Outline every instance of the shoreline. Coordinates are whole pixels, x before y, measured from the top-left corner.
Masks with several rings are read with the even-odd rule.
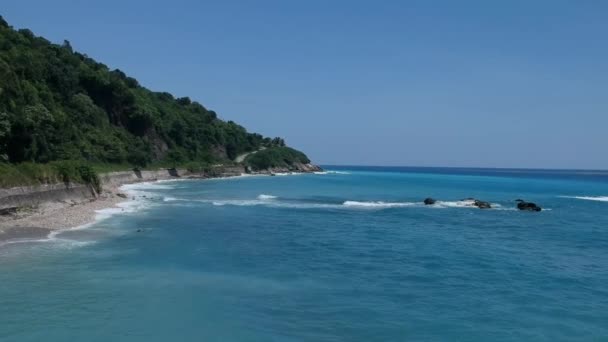
[[[94,223],[99,220],[100,211],[108,209],[121,209],[120,204],[127,203],[135,200],[134,194],[122,187],[132,184],[153,183],[158,182],[231,178],[257,176],[270,176],[274,172],[261,172],[253,174],[243,173],[239,174],[229,173],[218,174],[211,176],[206,175],[186,174],[182,176],[169,175],[152,179],[126,179],[118,181],[110,181],[104,186],[104,190],[96,197],[85,199],[80,202],[68,201],[50,201],[42,203],[35,208],[23,211],[8,217],[0,217],[0,248],[6,244],[33,242],[49,239],[51,235],[60,232],[80,228]],[[292,174],[311,173],[307,171],[287,171]]]
[[[118,189],[121,187],[114,187],[103,192],[98,198],[78,203],[59,202],[47,203],[36,209],[22,214],[18,217],[0,221],[0,246],[7,244],[19,242],[31,242],[39,240],[48,239],[52,233],[79,228],[95,222],[98,215],[98,211],[111,208],[119,208],[119,204],[127,202],[132,199],[120,197],[116,194],[123,193]]]

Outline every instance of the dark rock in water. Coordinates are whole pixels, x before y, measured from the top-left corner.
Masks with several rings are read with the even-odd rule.
[[[489,209],[491,208],[491,204],[488,202],[478,200],[474,200],[474,201],[473,205],[481,209]]]
[[[0,209],[0,215],[4,216],[8,215],[12,215],[17,213],[18,209],[18,207],[10,207],[6,208]]]
[[[123,193],[117,193],[116,196],[123,198],[125,198],[126,200],[127,196],[127,195]]]
[[[137,232],[142,232],[144,230],[141,229],[137,229]]]
[[[520,210],[527,211],[534,211],[538,212],[542,210],[543,209],[536,204],[531,202],[527,202],[522,200],[516,200],[517,204],[517,208]]]
[[[436,203],[436,200],[432,198],[427,198],[424,200],[424,204],[427,205],[432,205]]]
[[[461,200],[461,201],[466,202],[472,202],[472,206],[473,206],[477,207],[481,209],[488,209],[492,208],[491,204],[489,202],[483,201],[478,200],[474,198],[466,198]]]

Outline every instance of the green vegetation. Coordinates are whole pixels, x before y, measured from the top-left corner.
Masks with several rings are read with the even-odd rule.
[[[281,146],[279,147],[272,147],[255,153],[248,156],[245,160],[245,164],[252,167],[255,170],[260,170],[275,167],[289,167],[295,163],[299,163],[306,164],[311,162],[304,153],[288,147]]]
[[[60,45],[54,44],[26,29],[14,30],[0,16],[0,165],[0,186],[19,182],[50,181],[69,173],[69,179],[88,179],[92,177],[84,169],[62,168],[52,162],[72,160],[71,165],[101,165],[103,170],[120,168],[191,165],[208,165],[214,163],[228,163],[238,155],[265,147],[269,149],[285,146],[283,139],[263,137],[259,134],[247,132],[245,128],[231,121],[221,121],[215,112],[186,97],[176,98],[165,92],[153,92],[140,85],[138,81],[119,70],[112,70],[84,54],[74,51],[68,41]],[[269,165],[277,162],[272,155]]]
[[[16,164],[0,163],[0,187],[10,187],[22,185],[31,185],[62,182],[66,183],[71,182],[86,184],[90,184],[97,192],[101,191],[101,185],[96,171],[89,165],[83,162],[71,161],[55,161],[47,164],[25,163]]]

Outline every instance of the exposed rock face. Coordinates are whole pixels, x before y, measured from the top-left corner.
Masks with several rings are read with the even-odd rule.
[[[264,170],[255,171],[250,173],[262,174],[266,174],[285,173],[292,173],[290,172],[299,173],[307,173],[320,172],[324,170],[320,167],[310,163],[306,164],[300,163],[295,163],[287,167],[275,167]]]
[[[322,168],[317,165],[311,164],[312,163],[304,164],[297,163],[293,165],[296,169],[296,171],[303,172],[318,172],[323,171]]]
[[[226,147],[222,145],[217,145],[212,147],[211,152],[212,156],[218,159],[227,159],[228,157],[227,150],[226,152]]]
[[[145,134],[147,137],[151,144],[151,151],[155,159],[159,160],[165,157],[169,149],[166,142],[159,136],[155,129],[150,129]]]
[[[427,198],[424,200],[424,204],[427,205],[432,205],[436,203],[436,200],[432,198]]]
[[[539,212],[543,209],[536,204],[531,202],[527,202],[523,200],[519,199],[515,201],[518,203],[517,204],[517,208],[520,210],[527,211],[534,211]]]

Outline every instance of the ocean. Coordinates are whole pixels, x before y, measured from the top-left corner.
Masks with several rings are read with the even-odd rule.
[[[125,186],[134,200],[101,212],[96,223],[58,233],[43,241],[12,243],[0,247],[0,341],[473,341],[608,341],[608,171],[583,171],[426,168],[328,167],[325,173],[146,183]],[[544,208],[541,212],[516,211],[516,199],[532,201]],[[493,209],[477,209],[462,199],[472,197],[492,203]],[[427,196],[439,201],[430,207],[421,204]]]

